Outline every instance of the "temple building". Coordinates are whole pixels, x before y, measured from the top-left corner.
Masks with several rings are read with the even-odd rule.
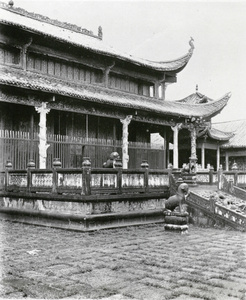
[[[192,56],[194,50],[193,39],[189,43],[189,49],[182,57],[167,61],[151,61],[134,57],[117,51],[103,42],[103,33],[100,25],[97,34],[75,25],[62,22],[15,7],[11,3],[0,3],[0,170],[4,169],[7,161],[11,161],[14,169],[24,169],[31,159],[39,169],[51,168],[54,159],[59,158],[64,168],[80,168],[83,157],[90,157],[92,167],[101,167],[112,151],[118,152],[122,160],[123,168],[139,168],[143,160],[147,160],[150,169],[165,169],[170,162],[174,168],[182,167],[182,163],[193,162],[204,168],[211,163],[216,169],[220,164],[220,147],[232,137],[231,133],[225,133],[211,126],[211,118],[220,113],[227,104],[230,97],[230,92],[217,100],[213,100],[197,92],[181,100],[166,101],[165,96],[167,85],[176,82],[178,73],[185,68]],[[163,147],[155,147],[151,141],[152,135],[157,133],[163,138]],[[171,142],[172,150],[168,148]]]
[[[236,162],[238,170],[246,171],[246,119],[240,120],[229,121],[217,123],[213,123],[212,126],[216,132],[223,132],[225,138],[227,134],[227,139],[221,146],[221,162],[223,169],[227,171],[232,169]]]

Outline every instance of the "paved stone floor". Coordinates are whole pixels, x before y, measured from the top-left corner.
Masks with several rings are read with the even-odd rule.
[[[240,299],[246,299],[246,233],[225,229],[190,227],[187,236],[163,230],[163,225],[152,225],[99,231],[88,233],[75,232],[0,221],[1,243],[1,263],[0,298],[6,298],[77,299],[108,299],[112,300],[135,299],[151,299],[157,300],[172,299],[176,300],[217,299],[225,300]]]

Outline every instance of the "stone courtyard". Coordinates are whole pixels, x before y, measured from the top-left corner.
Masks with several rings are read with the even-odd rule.
[[[183,300],[189,299],[226,300],[246,299],[246,233],[225,228],[205,228],[190,226],[188,234],[180,234],[176,232],[164,231],[162,224],[96,231],[85,233],[0,221],[1,235],[1,266],[0,297],[6,299],[30,298],[49,299],[109,299],[113,300],[132,299],[147,299],[160,300],[164,299]]]

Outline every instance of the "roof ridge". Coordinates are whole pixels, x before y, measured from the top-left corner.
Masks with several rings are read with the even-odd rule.
[[[0,1],[0,9],[6,12],[6,15],[1,15],[0,22],[11,26],[15,25],[24,29],[25,30],[31,30],[39,34],[51,37],[63,42],[71,44],[77,47],[82,47],[89,50],[94,51],[103,55],[109,55],[118,59],[123,60],[142,67],[146,67],[158,71],[168,71],[177,73],[183,70],[189,61],[193,53],[194,47],[192,37],[189,42],[190,48],[186,54],[179,58],[167,61],[153,61],[133,56],[117,50],[113,48],[113,47],[102,41],[102,34],[103,36],[101,25],[98,29],[98,36],[92,34],[88,31],[84,32],[80,27],[48,18],[38,14],[30,13],[21,8],[14,8]],[[15,13],[17,18],[17,20],[11,15]],[[90,37],[94,37],[94,39],[90,39]],[[89,40],[86,38],[89,37]]]
[[[23,16],[50,24],[56,26],[73,31],[79,33],[87,35],[95,38],[102,39],[102,33],[101,26],[99,26],[98,33],[98,35],[96,35],[91,31],[71,23],[64,22],[54,19],[52,19],[46,16],[32,12],[30,12],[26,10],[19,7],[13,7],[5,3],[0,1],[0,6],[1,8],[9,11]]]
[[[246,119],[239,119],[237,120],[231,120],[227,121],[217,122],[212,123],[212,124],[216,124],[229,123],[241,121],[246,121]]]

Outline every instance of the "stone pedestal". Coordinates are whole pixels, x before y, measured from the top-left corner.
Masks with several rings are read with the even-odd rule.
[[[187,173],[183,173],[182,176],[183,181],[189,185],[190,186],[197,186],[196,175],[196,166],[197,158],[195,157],[190,157],[189,160],[189,171]]]
[[[164,211],[164,228],[165,230],[176,231],[182,233],[187,233],[188,231],[188,221],[189,217],[188,212],[184,212],[182,213],[178,212]]]

